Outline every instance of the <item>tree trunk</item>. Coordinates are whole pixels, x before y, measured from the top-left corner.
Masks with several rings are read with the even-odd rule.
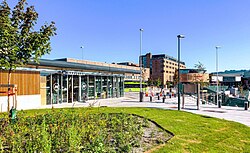
[[[8,91],[7,95],[8,93],[7,104],[7,111],[11,110],[10,109],[10,94],[9,96],[10,90],[10,86],[11,74],[11,70],[12,72],[11,67],[8,72]]]

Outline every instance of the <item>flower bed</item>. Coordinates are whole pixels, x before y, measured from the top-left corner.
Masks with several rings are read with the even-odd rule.
[[[14,123],[9,122],[7,117],[1,119],[0,124],[0,151],[11,152],[143,152],[150,149],[155,146],[166,142],[172,135],[157,126],[148,120],[134,115],[122,113],[90,113],[86,112],[80,113],[76,113],[73,108],[72,110],[51,111],[43,114],[30,117],[26,117],[23,111],[18,113],[18,120]]]

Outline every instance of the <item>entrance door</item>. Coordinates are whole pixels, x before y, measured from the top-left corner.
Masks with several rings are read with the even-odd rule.
[[[73,84],[73,76],[72,75],[68,75],[68,103],[72,103],[73,101],[73,86],[72,88]]]
[[[88,88],[87,83],[88,85],[87,80],[87,76],[81,76],[81,100],[79,101],[84,102],[86,102],[88,98]]]
[[[63,75],[62,78],[62,102],[63,102],[67,103],[68,101],[68,75]]]
[[[57,104],[61,102],[60,89],[60,79],[59,74],[52,74],[52,102],[53,104]]]
[[[76,102],[74,101],[79,101],[80,100],[79,97],[79,76],[78,75],[74,75],[73,78],[73,101]]]

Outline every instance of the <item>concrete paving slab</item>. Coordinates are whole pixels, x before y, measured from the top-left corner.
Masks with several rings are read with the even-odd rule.
[[[125,93],[125,97],[116,98],[108,99],[104,99],[90,100],[84,103],[78,103],[80,102],[72,103],[66,103],[53,105],[54,108],[73,107],[87,107],[91,106],[96,107],[130,107],[138,107],[157,108],[175,110],[177,110],[177,104],[178,102],[177,97],[170,98],[166,98],[164,104],[162,101],[162,97],[158,101],[158,97],[154,97],[152,102],[150,102],[150,98],[148,97],[144,97],[144,101],[143,102],[139,102],[139,94],[137,93]],[[244,110],[244,108],[240,107],[236,107],[222,106],[222,108],[219,108],[215,105],[207,104],[200,104],[200,108],[201,109],[197,110],[196,102],[197,103],[195,99],[190,97],[186,97],[185,100],[185,107],[181,110],[197,114],[204,115],[237,122],[244,124],[250,127],[250,110]],[[50,108],[53,106],[49,105],[45,105],[47,106],[43,106],[40,108]]]

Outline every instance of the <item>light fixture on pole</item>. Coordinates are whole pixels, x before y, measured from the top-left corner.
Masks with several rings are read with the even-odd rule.
[[[143,102],[143,98],[142,83],[142,37],[143,29],[140,29],[140,54],[139,59],[140,73],[140,89],[139,98],[139,102]]]
[[[218,105],[218,108],[221,108],[221,102],[217,99],[220,99],[218,97],[219,93],[218,95],[219,91],[218,86],[219,79],[218,78],[218,49],[222,47],[221,46],[217,46],[215,47],[216,49],[216,90],[217,88],[216,93],[216,101]]]
[[[185,38],[184,35],[177,35],[178,41],[178,110],[180,110],[180,47],[181,43],[180,45],[180,39]]]
[[[82,49],[82,61],[83,59],[83,52],[84,46],[79,47]]]

